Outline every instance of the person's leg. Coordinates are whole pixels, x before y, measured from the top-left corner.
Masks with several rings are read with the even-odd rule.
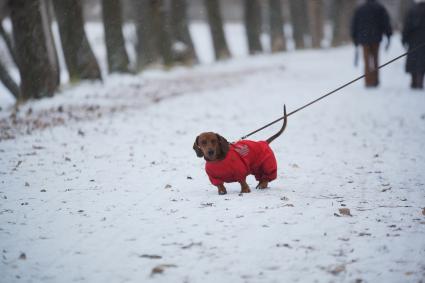
[[[423,73],[417,73],[417,88],[419,89],[423,89],[424,87],[424,76],[425,74]]]
[[[367,87],[371,86],[372,80],[371,75],[371,68],[370,70],[371,64],[370,65],[371,59],[370,61],[371,56],[370,54],[371,52],[370,45],[364,44],[366,45],[362,45],[363,49],[364,67],[365,79],[365,83],[366,87]]]
[[[418,84],[418,74],[416,73],[410,73],[410,74],[412,77],[412,83],[410,85],[411,88],[413,89],[417,88]]]
[[[379,84],[379,68],[378,70],[379,64],[379,43],[376,43],[371,45],[372,53],[373,74],[373,82],[372,82],[374,86],[378,86]]]
[[[411,73],[412,79],[411,88],[414,89],[423,89],[424,79],[424,73],[420,73],[414,72],[416,73]]]
[[[413,89],[417,88],[416,87],[416,73],[410,73],[411,75],[411,83],[410,87]]]

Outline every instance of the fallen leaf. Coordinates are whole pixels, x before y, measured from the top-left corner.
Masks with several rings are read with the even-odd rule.
[[[36,150],[40,150],[45,148],[42,146],[33,145],[32,148]]]
[[[145,254],[138,256],[142,258],[155,259],[160,259],[163,257],[158,255],[152,255]]]
[[[204,207],[211,207],[215,204],[213,203],[201,203],[201,206]]]
[[[393,188],[391,187],[387,187],[389,188],[382,189],[381,192],[385,192],[390,190]]]
[[[165,269],[161,266],[156,266],[158,267],[154,267],[151,272],[151,275],[158,274],[162,274],[164,270]]]
[[[164,272],[165,268],[177,267],[177,265],[171,264],[161,264],[163,265],[159,265],[153,268],[151,272],[151,276],[155,275],[156,274],[162,274]]]
[[[328,268],[328,272],[334,275],[338,275],[340,273],[345,271],[346,269],[345,270],[345,265],[339,265],[337,266],[336,266]]]
[[[195,243],[191,243],[185,246],[180,247],[183,249],[188,249],[194,246],[202,246],[202,242],[199,242]]]
[[[352,216],[350,212],[350,209],[346,208],[339,208],[339,213],[342,215],[348,216]]]
[[[284,244],[276,244],[276,247],[285,247],[291,249],[293,248],[288,244],[286,243]]]
[[[13,171],[17,171],[17,168],[23,163],[21,162],[23,161],[19,160],[13,169]]]
[[[337,239],[339,240],[344,241],[348,241],[351,239],[347,238],[340,237],[340,238]]]

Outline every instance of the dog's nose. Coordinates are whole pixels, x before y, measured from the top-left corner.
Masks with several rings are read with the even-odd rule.
[[[208,153],[209,156],[213,156],[214,155],[214,151],[213,150],[209,150]]]

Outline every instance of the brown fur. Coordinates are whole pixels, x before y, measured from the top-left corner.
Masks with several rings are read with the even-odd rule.
[[[196,139],[194,143],[193,147],[198,157],[204,157],[208,161],[212,161],[224,159],[229,149],[229,142],[224,138],[218,134],[211,132],[206,132],[199,135]]]

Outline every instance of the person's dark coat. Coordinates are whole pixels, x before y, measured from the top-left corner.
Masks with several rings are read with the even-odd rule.
[[[351,29],[351,34],[353,41],[355,45],[361,44],[361,45],[377,43],[380,43],[384,34],[389,38],[392,34],[392,30],[390,22],[389,16],[386,10],[381,4],[374,0],[368,0],[367,2],[357,8],[355,12],[352,20]]]
[[[415,48],[420,45],[425,43],[425,3],[423,2],[412,6],[408,12],[405,18],[402,34],[402,41],[403,45],[408,45],[408,49],[409,51]],[[425,73],[425,47],[424,47],[414,52],[409,54],[408,53],[406,64],[406,72],[413,73]]]

